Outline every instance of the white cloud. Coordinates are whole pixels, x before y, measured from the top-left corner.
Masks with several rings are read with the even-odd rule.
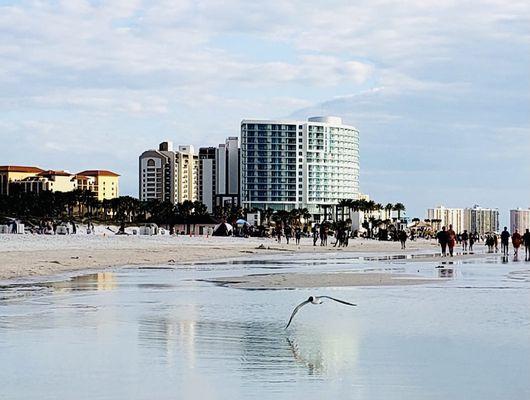
[[[389,140],[396,136],[396,126],[403,130],[397,133],[418,139],[425,129],[435,136],[445,122],[470,127],[468,131],[481,135],[490,124],[499,137],[509,137],[518,158],[523,148],[528,116],[520,111],[521,105],[528,104],[528,59],[530,39],[530,3],[523,0],[484,0],[460,1],[410,0],[403,2],[375,0],[320,2],[303,1],[173,0],[154,1],[126,0],[103,1],[63,0],[54,2],[31,0],[0,7],[0,107],[7,112],[0,122],[6,162],[19,150],[43,142],[42,155],[36,150],[31,156],[74,162],[82,153],[93,153],[94,162],[113,162],[126,174],[135,175],[137,151],[156,145],[158,138],[214,144],[228,134],[236,134],[242,117],[276,117],[321,111],[341,114],[364,132],[370,127],[370,136]],[[221,40],[230,35],[231,44]]]

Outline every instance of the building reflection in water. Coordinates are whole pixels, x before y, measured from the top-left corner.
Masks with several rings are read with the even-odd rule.
[[[114,272],[98,272],[98,273],[83,275],[74,277],[66,281],[55,282],[48,284],[54,291],[63,291],[67,292],[74,291],[90,290],[105,291],[115,290],[117,287],[116,277]]]
[[[178,364],[187,369],[193,369],[200,363],[202,368],[219,368],[216,361],[221,360],[232,368],[244,372],[243,379],[251,383],[258,377],[265,377],[270,382],[280,382],[300,374],[300,366],[309,376],[328,375],[338,376],[356,366],[358,358],[358,336],[354,327],[350,324],[343,324],[339,327],[317,330],[300,328],[291,332],[287,338],[283,325],[264,321],[225,321],[199,320],[198,310],[193,305],[188,305],[184,308],[178,307],[160,317],[149,315],[139,320],[139,345],[149,350],[150,356],[155,349],[168,365]]]

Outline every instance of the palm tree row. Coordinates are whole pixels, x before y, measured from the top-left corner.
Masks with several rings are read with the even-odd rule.
[[[179,204],[175,204],[153,200],[142,202],[132,196],[122,196],[112,199],[98,200],[94,192],[83,190],[76,190],[69,192],[58,192],[44,191],[37,193],[14,192],[9,195],[0,196],[0,216],[28,219],[56,219],[69,220],[76,219],[80,220],[84,219],[130,223],[135,222],[155,222],[160,224],[185,223],[193,217],[208,215],[206,206],[200,202],[185,201]]]
[[[348,209],[348,216],[351,220],[351,211],[358,212],[370,213],[372,212],[385,210],[390,217],[392,211],[396,211],[398,214],[398,220],[402,219],[401,218],[401,212],[406,210],[405,206],[401,203],[397,203],[395,204],[389,203],[383,206],[382,204],[374,202],[373,200],[357,199],[358,200],[348,199],[343,199],[345,200],[340,200],[335,208],[335,220],[344,220],[345,214],[345,210]],[[339,210],[340,212],[341,218],[339,218]]]

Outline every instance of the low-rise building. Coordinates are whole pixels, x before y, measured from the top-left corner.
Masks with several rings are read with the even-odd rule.
[[[69,192],[77,189],[77,183],[74,177],[74,175],[66,171],[47,170],[41,172],[36,175],[12,182],[11,185],[18,185],[24,193],[39,193],[43,191],[58,192]]]
[[[86,170],[80,172],[75,175],[74,179],[76,182],[76,186],[80,182],[83,187],[87,187],[96,194],[97,199],[101,201],[104,200],[108,200],[119,197],[119,177],[120,175],[108,170]]]
[[[10,192],[10,183],[17,181],[20,181],[27,178],[36,176],[44,170],[38,167],[30,166],[0,166],[0,195],[8,195]]]

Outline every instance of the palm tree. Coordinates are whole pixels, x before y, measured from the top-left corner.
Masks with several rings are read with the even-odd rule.
[[[391,203],[387,203],[384,207],[387,213],[387,218],[390,219],[392,218],[391,213],[394,207],[395,206]]]
[[[396,203],[393,208],[393,210],[398,212],[398,220],[401,221],[401,212],[406,210],[404,204],[400,203]]]
[[[203,216],[208,215],[208,210],[206,205],[199,201],[194,201],[193,204],[193,211],[194,215]]]
[[[350,200],[346,199],[341,199],[338,203],[336,207],[336,220],[338,220],[338,208],[342,209],[341,210],[341,220],[344,221],[344,209],[348,207],[349,207]]]
[[[267,226],[269,226],[271,221],[271,218],[274,214],[274,210],[270,207],[265,210],[264,211],[264,216],[267,222]]]

